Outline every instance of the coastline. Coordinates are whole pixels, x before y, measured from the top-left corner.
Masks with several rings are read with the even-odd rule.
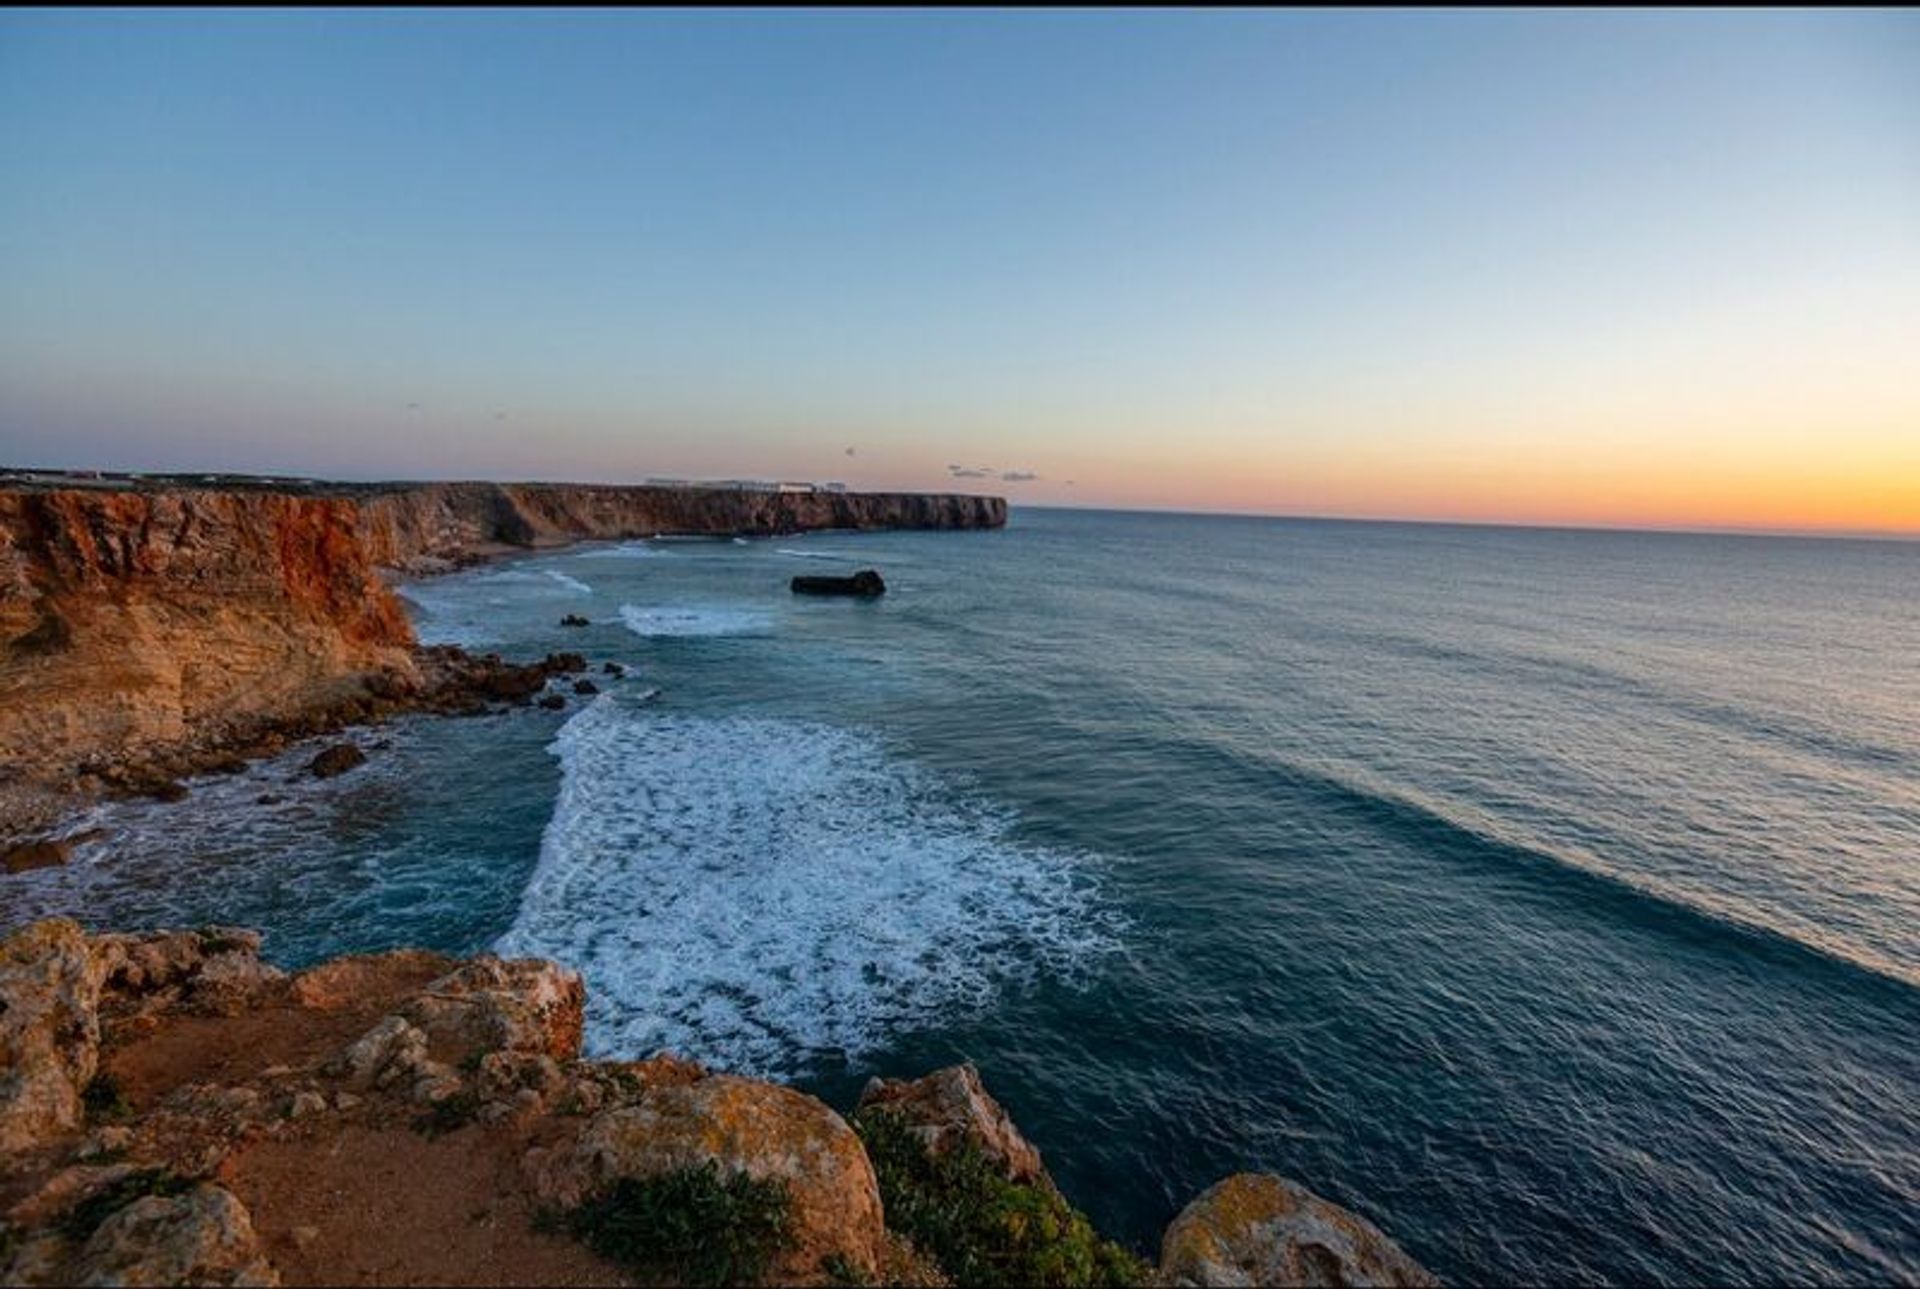
[[[509,663],[450,650],[422,651],[394,588],[398,579],[424,578],[493,560],[590,541],[670,536],[772,536],[826,530],[995,528],[1005,523],[1004,498],[957,494],[788,492],[689,487],[495,483],[349,484],[224,477],[121,479],[13,475],[0,488],[0,850],[43,834],[77,801],[113,793],[179,794],[178,778],[278,751],[289,742],[411,711],[470,711],[476,701],[529,694]]]

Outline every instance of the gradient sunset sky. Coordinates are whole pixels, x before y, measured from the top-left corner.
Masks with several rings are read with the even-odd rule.
[[[839,479],[856,486],[997,491],[1019,502],[1515,522],[1920,531],[1920,17],[1896,12],[758,13],[11,13],[0,21],[0,464],[374,476],[639,480],[651,475]]]

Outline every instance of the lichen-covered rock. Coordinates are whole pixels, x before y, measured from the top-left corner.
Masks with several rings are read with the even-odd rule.
[[[436,978],[446,974],[458,964],[443,955],[415,949],[400,949],[377,954],[355,955],[333,959],[298,973],[290,980],[289,997],[301,1007],[329,1012],[363,1005],[368,997],[389,995],[399,982]]]
[[[208,1176],[220,1168],[240,1145],[265,1133],[278,1117],[273,1100],[251,1086],[196,1083],[177,1088],[135,1123],[129,1152],[137,1159],[187,1177]]]
[[[247,1210],[230,1192],[214,1184],[203,1184],[178,1197],[149,1196],[138,1200],[109,1217],[88,1239],[74,1266],[74,1280],[81,1284],[111,1286],[168,1286],[175,1285],[276,1286],[280,1277],[262,1252]]]
[[[1369,1222],[1283,1178],[1263,1174],[1239,1174],[1224,1179],[1193,1200],[1170,1225],[1163,1238],[1160,1279],[1167,1286],[1262,1286],[1266,1285],[1411,1287],[1438,1285],[1437,1280]]]
[[[52,919],[29,925],[0,943],[0,1157],[42,1146],[80,1127],[84,1118],[82,1094],[98,1068],[100,1033],[98,1011],[103,973],[79,925],[67,919]]]
[[[970,1062],[935,1071],[915,1081],[871,1078],[859,1098],[856,1115],[878,1110],[899,1117],[932,1156],[944,1155],[964,1143],[970,1143],[998,1167],[1008,1181],[1054,1186],[1037,1151],[1019,1131],[1003,1108],[987,1093],[977,1070]]]
[[[401,1016],[391,1015],[384,1018],[365,1034],[341,1052],[328,1066],[329,1072],[343,1078],[352,1086],[362,1089],[391,1085],[403,1079],[418,1078],[428,1061],[428,1040],[424,1033]]]
[[[716,1075],[693,1082],[652,1087],[633,1103],[605,1111],[593,1119],[571,1152],[535,1180],[549,1201],[574,1205],[618,1178],[647,1178],[675,1170],[717,1164],[720,1170],[784,1182],[791,1197],[792,1245],[772,1269],[776,1282],[817,1279],[831,1257],[871,1278],[878,1273],[885,1248],[881,1202],[873,1170],[853,1129],[824,1103],[788,1088],[734,1076]]]
[[[558,1060],[573,1060],[580,1052],[586,991],[579,975],[550,961],[534,959],[504,960],[483,954],[429,985],[402,1013],[425,1034],[435,1053],[458,1063],[492,1051],[543,1054]]]
[[[214,927],[202,930],[100,935],[89,942],[100,967],[105,989],[103,1000],[119,1013],[154,1012],[177,1006],[212,1015],[234,1015],[258,1002],[266,993],[282,987],[285,974],[260,960],[261,933],[237,928]]]

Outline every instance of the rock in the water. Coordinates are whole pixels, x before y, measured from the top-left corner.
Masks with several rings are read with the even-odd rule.
[[[1283,1178],[1264,1174],[1237,1174],[1219,1182],[1191,1202],[1170,1225],[1163,1238],[1159,1281],[1166,1286],[1251,1286],[1270,1285],[1419,1287],[1436,1286],[1438,1281],[1369,1222]]]
[[[71,839],[42,838],[13,846],[0,857],[0,865],[9,873],[18,873],[36,869],[63,865],[68,861],[72,847]]]
[[[900,1117],[930,1155],[944,1155],[963,1143],[971,1143],[993,1162],[1007,1180],[1053,1187],[1037,1149],[1024,1138],[1002,1107],[987,1093],[976,1068],[970,1063],[940,1069],[914,1081],[871,1078],[859,1098],[856,1114],[879,1111]]]
[[[156,800],[167,803],[173,803],[186,799],[190,794],[189,788],[176,780],[167,779],[154,782],[145,788],[145,794]]]
[[[624,664],[612,661],[606,661],[602,669],[604,673],[615,678],[621,678],[627,673]]]
[[[587,670],[587,662],[585,656],[576,652],[550,653],[538,666],[550,674],[570,674]]]
[[[723,1171],[785,1182],[791,1199],[791,1246],[771,1270],[773,1283],[811,1283],[824,1279],[829,1258],[871,1280],[879,1271],[885,1238],[878,1184],[861,1142],[845,1121],[817,1099],[785,1087],[719,1074],[688,1083],[651,1087],[635,1103],[604,1111],[593,1119],[571,1154],[537,1180],[550,1201],[574,1204],[622,1177],[641,1178],[714,1163]]]
[[[863,597],[877,597],[885,592],[885,583],[877,570],[865,569],[857,572],[850,577],[820,576],[795,576],[791,581],[791,590],[796,593],[826,595],[845,595]]]
[[[591,625],[590,620],[584,616],[576,614],[568,613],[560,621],[560,625],[564,627],[585,627]]]
[[[366,762],[366,755],[359,747],[351,743],[339,743],[324,749],[311,760],[308,768],[315,777],[322,778],[334,777]]]
[[[52,919],[29,925],[0,943],[0,1158],[33,1149],[80,1127],[83,1119],[82,1094],[98,1067],[100,1035],[98,1007],[105,973],[80,927],[68,919]]]
[[[600,691],[598,685],[589,679],[582,679],[575,682],[573,686],[573,692],[577,695],[586,696],[597,695]]]
[[[539,702],[538,706],[547,710],[561,710],[567,705],[564,695],[557,693],[545,695]]]
[[[168,1197],[149,1195],[112,1214],[88,1239],[75,1267],[74,1281],[81,1284],[139,1286],[192,1285],[276,1286],[280,1278],[262,1252],[247,1210],[232,1193],[217,1185],[205,1182],[183,1195]]]

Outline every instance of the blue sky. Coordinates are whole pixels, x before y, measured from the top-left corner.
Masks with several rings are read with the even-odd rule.
[[[655,474],[831,476],[874,486],[944,487],[951,466],[1038,474],[1004,490],[1040,501],[1438,517],[1920,526],[1920,20],[1900,13],[574,12],[125,13],[0,15],[0,460],[146,468],[281,470],[332,475],[636,479]]]

